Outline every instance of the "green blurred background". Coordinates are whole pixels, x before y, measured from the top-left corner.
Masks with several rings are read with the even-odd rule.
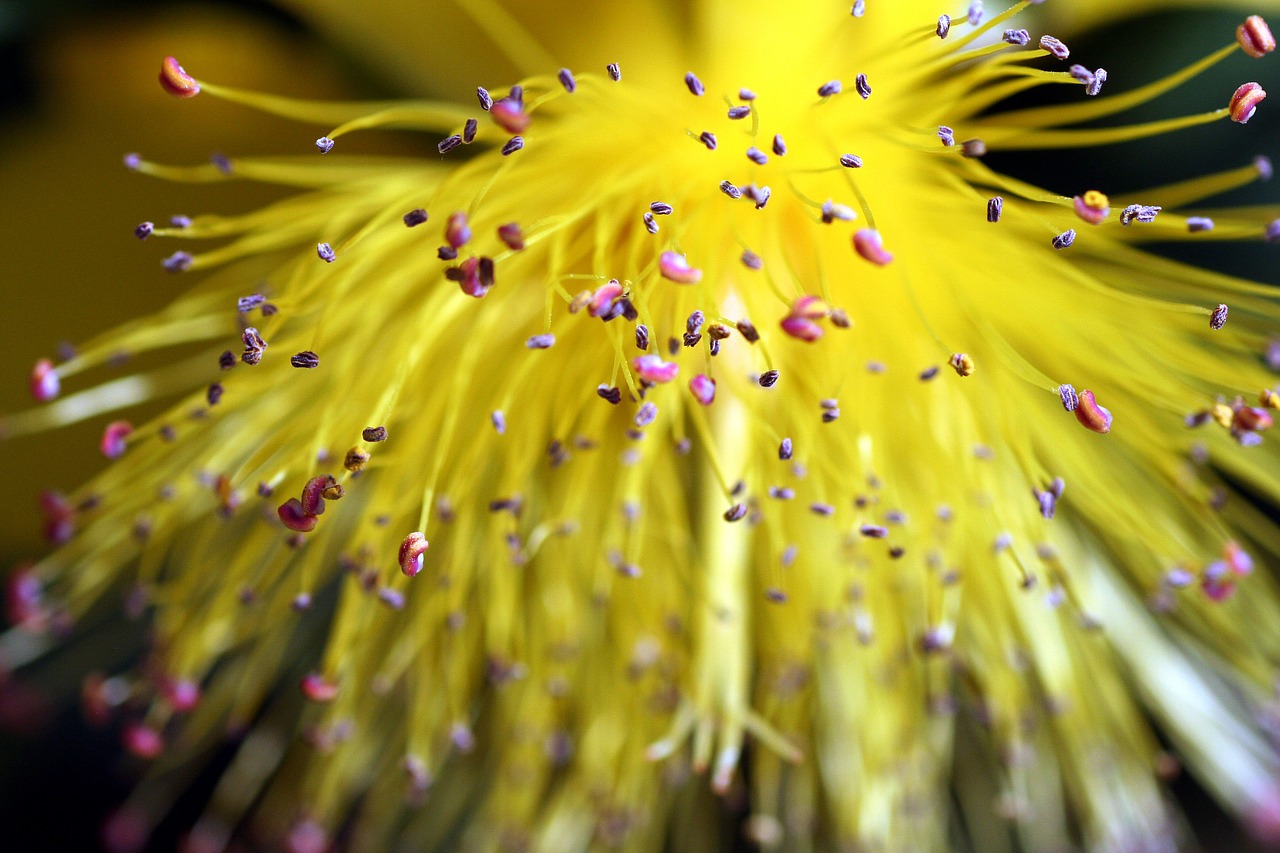
[[[474,85],[474,69],[490,65],[487,80],[508,80],[513,73],[491,54],[460,55],[464,45],[482,42],[447,3],[374,2],[348,27],[340,7],[366,8],[355,0],[284,0],[280,3],[0,0],[0,232],[4,254],[0,384],[0,414],[28,407],[27,376],[36,358],[53,355],[60,341],[76,342],[168,303],[190,280],[166,274],[158,263],[169,247],[132,238],[132,228],[143,219],[162,221],[173,213],[248,211],[279,195],[271,189],[235,184],[184,186],[155,181],[124,170],[120,156],[133,150],[168,163],[202,162],[212,153],[310,154],[311,140],[324,130],[287,123],[207,98],[195,109],[165,95],[155,81],[160,59],[168,53],[222,83],[312,98],[376,97],[418,94],[429,88],[453,96]],[[72,708],[53,713],[36,698],[0,712],[0,850],[94,850],[101,818],[127,793],[134,766],[120,756],[113,733],[87,729]],[[1273,98],[1246,129],[1223,122],[1146,142],[1065,155],[992,155],[990,163],[1068,195],[1093,186],[1117,193],[1246,163],[1259,153],[1280,161],[1280,104]],[[1134,88],[1226,43],[1240,13],[1168,9],[1196,3],[1058,3],[1042,6],[1041,13],[1065,18],[1084,6],[1101,8],[1112,21],[1085,34],[1060,29],[1076,56],[1110,70],[1109,91]],[[0,518],[0,569],[43,553],[36,497],[42,488],[72,489],[104,464],[97,450],[102,418],[50,435],[4,443],[6,469]],[[1280,92],[1280,61],[1257,65],[1239,55],[1180,90],[1125,116],[1140,121],[1217,107],[1247,78]],[[1280,285],[1280,247],[1258,244],[1178,246],[1168,250],[1185,259]],[[1176,785],[1205,851],[1257,851],[1189,780]],[[380,15],[420,14],[438,6],[447,39],[393,25],[385,43],[372,39]],[[596,34],[626,33],[626,15],[608,14],[609,3],[583,7],[577,26]],[[198,789],[159,837],[155,849],[172,849],[201,798]],[[1280,195],[1280,178],[1229,195],[1221,203],[1273,203]],[[374,148],[427,150],[435,141],[392,136],[356,143]],[[537,3],[514,3],[527,21],[537,21]],[[1263,0],[1250,9],[1280,14],[1280,0]],[[571,44],[575,34],[561,27],[555,38]],[[1140,5],[1149,13],[1135,20],[1124,16]]]

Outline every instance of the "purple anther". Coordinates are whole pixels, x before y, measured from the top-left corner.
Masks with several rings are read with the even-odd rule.
[[[566,68],[561,68],[557,74],[557,78],[567,93],[573,94],[576,90],[576,81],[570,69]]]
[[[544,333],[532,336],[526,341],[526,347],[530,349],[547,349],[553,346],[555,342],[555,335],[550,333]]]
[[[853,154],[842,154],[839,160],[841,165],[847,168],[861,168],[863,164],[861,157]]]
[[[439,154],[445,154],[463,144],[463,137],[459,134],[453,134],[441,140],[437,145]]]
[[[428,214],[426,210],[421,208],[416,208],[404,214],[403,219],[404,224],[408,227],[415,227],[428,221]]]
[[[699,140],[703,143],[708,150],[716,150],[717,146],[717,140],[715,135],[709,131],[702,131],[699,136]]]
[[[872,92],[866,73],[859,73],[855,79],[855,89],[863,100],[869,99]]]
[[[1074,229],[1068,229],[1068,230],[1053,237],[1052,242],[1053,247],[1058,250],[1063,250],[1070,247],[1073,244],[1076,237],[1076,233]]]
[[[642,215],[642,220],[648,233],[652,234],[656,234],[660,229],[652,213],[647,211]]]
[[[326,137],[320,137],[315,141],[315,145],[321,154],[327,154],[333,149],[335,142],[333,139]]]
[[[483,87],[477,87],[476,93],[480,107],[485,111],[489,111],[493,103],[493,99],[489,92]]]
[[[760,386],[766,388],[774,386],[777,382],[779,378],[779,371],[775,369],[771,369],[760,374],[757,381]]]
[[[648,401],[641,405],[633,419],[634,424],[638,427],[642,428],[651,424],[656,418],[658,410],[655,403]]]
[[[684,78],[684,82],[690,93],[696,96],[700,96],[704,94],[705,88],[702,83],[693,72],[687,72]]]
[[[742,195],[742,191],[728,180],[725,180],[720,183],[719,187],[722,192],[733,199],[739,199]]]
[[[336,259],[336,255],[330,244],[326,242],[317,244],[316,251],[319,258],[327,263],[333,263]]]
[[[1211,218],[1203,217],[1188,217],[1187,222],[1188,231],[1192,233],[1211,231],[1214,227],[1214,222]]]
[[[611,81],[618,82],[621,80],[621,73],[619,63],[611,63],[606,66],[607,73]]]
[[[165,269],[173,274],[187,270],[193,262],[194,258],[190,253],[183,251],[177,251],[163,260],[162,264]]]
[[[464,144],[469,144],[473,142],[478,132],[478,121],[474,118],[468,118],[465,123],[462,135],[462,140]]]
[[[793,449],[792,440],[788,437],[782,439],[778,451],[778,455],[779,459],[784,461],[792,459]]]
[[[319,357],[315,352],[307,350],[297,353],[290,358],[290,362],[293,367],[303,369],[313,369],[319,366]]]
[[[1039,43],[1040,48],[1044,50],[1060,60],[1066,60],[1069,56],[1069,50],[1065,44],[1055,37],[1049,35],[1045,35],[1040,38]]]
[[[842,85],[840,80],[831,80],[820,86],[817,91],[818,95],[823,98],[827,98],[839,93],[842,91]]]
[[[669,204],[658,201],[650,203],[649,207],[650,211],[656,215],[670,215],[673,211],[673,207]]]
[[[787,148],[784,139],[780,134],[776,134],[773,138],[772,143],[772,147],[773,153],[777,156],[784,156],[787,152]]]
[[[144,221],[135,227],[134,232],[134,236],[141,240],[147,239],[154,232],[154,223],[148,221]]]
[[[1012,45],[1023,46],[1027,45],[1030,41],[1030,33],[1025,29],[1010,29],[1004,31],[1002,37],[1003,41]]]
[[[755,146],[750,146],[746,152],[746,157],[758,165],[765,165],[768,161],[767,155]]]
[[[745,118],[751,114],[751,107],[740,105],[731,107],[727,111],[728,118],[732,120],[740,120]]]
[[[502,156],[507,156],[520,150],[524,147],[524,139],[520,136],[513,136],[500,148]]]

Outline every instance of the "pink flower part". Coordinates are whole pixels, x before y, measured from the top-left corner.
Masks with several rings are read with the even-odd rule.
[[[100,449],[104,456],[112,459],[117,458],[123,454],[126,448],[126,437],[132,433],[134,428],[130,422],[121,420],[109,423],[105,428],[100,443]]]
[[[672,362],[665,362],[657,354],[646,354],[635,357],[632,361],[633,368],[637,375],[644,381],[655,384],[670,382],[678,375],[679,366]]]
[[[57,373],[51,361],[47,359],[40,359],[34,365],[30,379],[30,391],[34,399],[40,402],[47,402],[57,397],[60,392],[60,381]]]
[[[404,538],[399,549],[398,560],[402,573],[406,576],[412,578],[421,572],[424,562],[424,554],[430,545],[422,532],[414,531]]]
[[[679,284],[690,285],[699,283],[702,278],[702,270],[690,266],[684,256],[674,251],[666,251],[659,257],[659,267],[661,275],[665,278]]]
[[[588,308],[589,315],[597,318],[602,317],[609,313],[615,301],[623,295],[623,288],[617,280],[610,280],[605,284],[600,286],[593,292]]]
[[[853,237],[853,244],[856,251],[863,259],[880,266],[885,266],[893,260],[893,256],[883,248],[883,242],[881,236],[877,230],[867,228],[858,230]]]
[[[689,387],[691,392],[697,401],[702,405],[707,406],[714,402],[716,391],[716,384],[715,380],[704,374],[698,374],[689,381]]]

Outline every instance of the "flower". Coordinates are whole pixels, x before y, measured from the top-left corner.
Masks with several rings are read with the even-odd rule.
[[[1052,33],[1031,34],[1037,9],[936,18],[922,2],[866,10],[736,8],[734,26],[697,32],[687,65],[664,43],[602,68],[539,67],[510,89],[483,79],[469,102],[313,103],[234,89],[164,58],[163,89],[195,104],[215,97],[326,128],[306,155],[167,166],[130,153],[127,168],[176,182],[265,181],[299,191],[253,213],[143,223],[138,239],[182,241],[161,263],[175,274],[213,273],[163,313],[107,334],[60,363],[38,361],[30,379],[39,406],[2,422],[15,435],[101,417],[108,470],[73,495],[44,498],[53,554],[11,576],[9,620],[30,633],[68,630],[109,601],[152,616],[154,640],[143,664],[84,686],[89,709],[123,716],[125,747],[159,767],[121,820],[147,829],[163,815],[166,774],[227,726],[245,738],[193,838],[216,848],[248,820],[272,845],[505,849],[661,848],[670,830],[711,833],[721,818],[705,790],[747,803],[743,831],[765,848],[944,849],[955,822],[991,820],[990,793],[1029,849],[1171,849],[1178,839],[1162,781],[1178,756],[1225,804],[1267,834],[1280,832],[1280,756],[1268,741],[1280,611],[1259,564],[1276,559],[1280,460],[1262,439],[1272,422],[1277,307],[1268,288],[1159,258],[1140,247],[1154,240],[1280,239],[1275,211],[1203,209],[1201,200],[1271,175],[1265,159],[1133,195],[1086,185],[1058,197],[986,166],[988,152],[1073,149],[1153,136],[1267,109],[1256,80],[1190,116],[1133,125],[1078,127],[1152,99],[1241,50],[1266,61],[1261,18],[1187,70],[1119,95]],[[350,152],[353,134],[387,126],[425,133],[429,156],[374,159]],[[85,387],[80,375],[121,353],[196,353],[159,370]],[[1059,106],[1001,107],[1007,97],[1044,85],[1070,85],[1079,97]],[[178,399],[162,417],[135,425],[117,412],[161,397]],[[541,60],[518,31],[512,53]]]

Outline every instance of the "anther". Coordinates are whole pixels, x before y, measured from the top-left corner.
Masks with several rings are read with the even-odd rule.
[[[742,197],[742,192],[738,187],[727,180],[725,180],[720,183],[719,187],[722,192],[733,199],[738,199]]]
[[[526,248],[522,231],[518,223],[512,222],[498,226],[497,232],[499,239],[510,249],[514,251],[520,251]]]
[[[869,99],[872,93],[872,90],[867,77],[866,73],[859,73],[855,79],[855,89],[863,100]]]
[[[987,205],[987,221],[990,223],[998,223],[1001,219],[1004,203],[1003,197],[996,196],[989,199]]]
[[[893,255],[884,249],[881,236],[876,229],[859,229],[853,236],[853,245],[857,253],[866,260],[877,265],[882,266],[889,264],[893,259]]]
[[[768,388],[776,384],[779,378],[779,371],[775,370],[768,370],[760,374],[757,381],[761,387]]]
[[[314,514],[309,514],[304,511],[301,501],[296,498],[291,498],[277,508],[278,519],[289,529],[301,533],[309,532],[315,529],[319,518]]]
[[[38,359],[34,365],[30,376],[29,387],[32,397],[39,402],[47,402],[56,398],[60,392],[60,379],[52,362],[47,359]]]
[[[852,16],[859,18],[864,16],[865,12],[865,0],[855,0],[852,6],[851,11]]]
[[[740,100],[749,102],[755,100],[757,96],[754,91],[745,87],[739,88],[738,97]]]
[[[445,232],[445,238],[450,247],[456,250],[466,244],[473,237],[468,222],[467,214],[463,212],[455,212],[448,217]]]
[[[1211,329],[1216,331],[1222,329],[1226,324],[1228,317],[1229,309],[1226,304],[1218,304],[1212,311],[1209,324]]]
[[[411,578],[416,576],[421,572],[424,562],[424,555],[430,545],[422,532],[416,531],[409,534],[403,539],[398,552],[398,562],[401,570],[404,575]]]
[[[133,232],[135,237],[142,241],[146,239],[154,232],[154,223],[148,221],[144,221],[135,227]]]
[[[939,371],[938,366],[934,365],[923,369],[918,375],[919,381],[930,381],[936,377]]]
[[[984,157],[988,153],[988,148],[986,144],[982,139],[975,138],[963,141],[961,144],[961,155],[967,158],[976,159]]]
[[[852,221],[857,218],[855,211],[847,205],[839,204],[832,202],[829,200],[823,203],[821,210],[822,221],[827,224],[837,220],[842,221]]]
[[[1074,412],[1077,408],[1079,404],[1079,398],[1073,386],[1069,384],[1064,384],[1059,386],[1058,391],[1064,409],[1069,412]]]
[[[951,147],[955,145],[954,131],[951,127],[943,125],[938,127],[937,131],[937,135],[944,147]]]
[[[786,487],[773,486],[768,489],[768,497],[779,500],[790,500],[794,499],[795,495],[794,489]]]
[[[1153,222],[1161,211],[1163,207],[1157,206],[1133,204],[1128,206],[1121,212],[1120,219],[1122,225],[1129,226],[1135,221],[1145,224]]]
[[[344,467],[348,472],[357,473],[362,471],[367,464],[371,457],[369,453],[357,447],[353,447],[348,450],[344,456]]]
[[[760,270],[763,266],[763,259],[755,253],[745,248],[740,258],[743,265],[752,270]]]
[[[237,309],[239,313],[246,314],[263,305],[267,299],[262,293],[253,293],[246,296],[237,298]]]
[[[489,110],[491,116],[500,127],[508,133],[519,134],[526,130],[530,121],[530,117],[523,109],[521,105],[510,98],[503,98],[493,103]]]
[[[658,225],[651,212],[646,211],[643,215],[642,220],[648,233],[655,234],[660,230]]]
[[[717,140],[714,134],[709,131],[702,131],[699,136],[699,141],[701,141],[708,150],[716,151],[717,145]]]
[[[1086,85],[1088,85],[1094,78],[1094,73],[1081,64],[1072,64],[1068,70],[1069,75],[1074,79]]]
[[[378,426],[362,429],[362,437],[365,441],[373,443],[381,442],[387,439],[388,432],[385,426]]]
[[[1109,410],[1097,404],[1093,392],[1089,390],[1081,390],[1078,394],[1078,401],[1074,411],[1078,421],[1087,428],[1097,433],[1104,434],[1110,431],[1112,424],[1112,416]]]
[[[939,16],[935,31],[939,39],[946,39],[950,29],[951,23],[950,15],[943,15]]]
[[[673,209],[671,205],[660,201],[656,201],[649,204],[650,211],[656,215],[672,215]]]
[[[1276,49],[1276,41],[1266,22],[1261,16],[1251,15],[1236,30],[1237,42],[1246,54],[1254,58],[1260,58]]]
[[[1265,241],[1269,243],[1276,243],[1280,242],[1280,219],[1276,219],[1268,223],[1264,230],[1263,236]]]
[[[1081,195],[1074,196],[1073,201],[1074,210],[1078,217],[1090,224],[1099,225],[1110,215],[1109,198],[1104,194],[1095,190],[1091,190]]]
[[[1102,88],[1108,77],[1107,71],[1103,68],[1094,69],[1092,79],[1087,82],[1085,86],[1085,94],[1088,96],[1096,96],[1100,94]]]
[[[745,118],[751,114],[751,106],[738,105],[730,107],[727,111],[727,117],[731,120],[740,120]]]
[[[705,374],[696,374],[689,382],[689,389],[696,400],[703,406],[709,406],[714,402],[716,391],[716,381]]]
[[[633,358],[632,363],[633,369],[639,378],[652,384],[659,384],[672,381],[678,375],[679,369],[677,363],[664,361],[660,356],[653,354],[645,354]]]
[[[439,141],[437,148],[440,154],[445,154],[463,144],[463,137],[459,134],[453,134]]]
[[[328,680],[320,673],[314,672],[305,676],[300,683],[300,689],[304,697],[309,701],[320,704],[326,704],[335,700],[338,695],[338,688],[337,684]],[[301,825],[310,824],[314,827],[314,831],[318,838],[308,844],[317,843],[323,847],[326,838],[324,831],[309,821],[303,821]],[[295,845],[290,849],[302,849],[299,845]],[[297,834],[297,828],[290,835]],[[305,849],[313,849],[310,845]]]
[[[693,72],[687,72],[684,78],[684,82],[690,93],[696,96],[700,96],[704,94],[705,88],[702,83]]]
[[[951,355],[948,363],[960,377],[967,377],[973,374],[977,368],[974,360],[970,355],[963,353],[956,353]]]
[[[1051,54],[1059,60],[1066,60],[1069,55],[1069,50],[1065,44],[1058,39],[1049,35],[1045,35],[1040,38],[1039,43],[1040,48]]]
[[[1067,229],[1069,230],[1055,236],[1052,240],[1053,247],[1058,250],[1063,250],[1070,247],[1073,244],[1076,237],[1076,233],[1074,229]]]
[[[827,98],[839,93],[842,91],[842,85],[840,80],[831,80],[819,87],[817,91],[818,95],[823,98]]]
[[[621,399],[621,391],[619,387],[600,384],[596,390],[597,395],[614,405],[620,404]]]
[[[210,384],[206,390],[206,400],[209,406],[216,406],[220,401],[224,392],[224,386],[220,383],[215,382]]]
[[[1266,98],[1266,93],[1258,83],[1250,82],[1240,86],[1234,93],[1229,103],[1229,110],[1232,121],[1242,124],[1246,124],[1254,114],[1258,105]]]
[[[889,532],[887,528],[881,525],[868,524],[864,524],[859,527],[859,533],[863,536],[870,538],[883,538],[887,537]]]
[[[100,450],[105,457],[112,459],[117,458],[123,454],[126,448],[126,439],[133,431],[132,423],[122,420],[110,422],[105,428],[100,441]]]
[[[335,142],[333,139],[326,137],[321,137],[315,140],[315,147],[323,154],[327,154],[333,149]]]
[[[184,99],[193,97],[199,93],[201,88],[197,81],[187,73],[173,56],[167,56],[163,61],[159,81],[164,90],[173,96]]]
[[[1215,224],[1211,218],[1203,217],[1188,217],[1186,224],[1189,232],[1193,233],[1209,231],[1213,230]]]
[[[428,221],[429,216],[426,210],[421,208],[417,208],[408,212],[403,215],[403,221],[406,227],[415,227]]]
[[[846,168],[861,168],[863,164],[862,158],[856,155],[847,153],[840,156],[839,163]]]
[[[481,108],[486,111],[490,110],[493,104],[493,100],[489,92],[483,87],[477,87],[476,92],[478,101]]]
[[[524,139],[520,136],[514,136],[504,144],[500,150],[503,156],[507,156],[520,150],[524,147]]]
[[[175,228],[185,229],[191,226],[191,218],[184,215],[179,214],[170,216],[170,225]]]
[[[619,63],[611,63],[606,66],[607,73],[611,81],[618,82],[621,80],[621,73]]]
[[[662,277],[679,284],[690,285],[699,283],[702,278],[702,270],[690,266],[684,256],[674,251],[667,251],[662,253],[659,259],[659,270]]]
[[[1010,44],[1020,46],[1024,46],[1028,44],[1030,40],[1030,33],[1025,29],[1010,29],[1004,31],[1002,37],[1003,41]]]
[[[749,198],[753,201],[757,210],[762,209],[766,206],[771,196],[771,191],[768,186],[758,187],[753,184],[749,184],[743,192]]]
[[[175,273],[185,271],[190,267],[194,260],[193,256],[189,252],[183,251],[177,251],[163,260],[162,265],[168,272]]]
[[[767,155],[755,146],[750,146],[746,152],[746,156],[751,160],[758,165],[765,165],[768,161]]]
[[[787,152],[787,148],[783,137],[779,134],[775,134],[772,141],[772,151],[777,156],[784,156]]]
[[[746,516],[747,512],[747,506],[743,503],[739,502],[734,504],[723,514],[723,518],[729,522],[735,522],[740,520]]]
[[[561,68],[557,74],[557,78],[567,93],[573,94],[576,90],[576,83],[573,73],[567,68]]]
[[[1258,155],[1253,159],[1253,164],[1261,181],[1266,182],[1271,181],[1273,174],[1273,164],[1269,157],[1262,155]]]
[[[531,336],[526,342],[526,347],[530,349],[547,349],[553,346],[555,342],[555,334],[547,333]]]
[[[464,144],[469,144],[473,142],[478,132],[478,121],[474,118],[468,118],[465,123],[462,135],[462,140]]]
[[[303,351],[293,355],[290,359],[291,365],[296,368],[311,369],[318,367],[319,363],[319,357],[314,351]]]
[[[327,263],[333,263],[336,259],[336,255],[330,244],[326,242],[317,244],[316,251],[319,258]]]
[[[967,16],[968,23],[972,26],[976,26],[980,24],[982,20],[984,12],[982,0],[972,0],[968,7]]]

